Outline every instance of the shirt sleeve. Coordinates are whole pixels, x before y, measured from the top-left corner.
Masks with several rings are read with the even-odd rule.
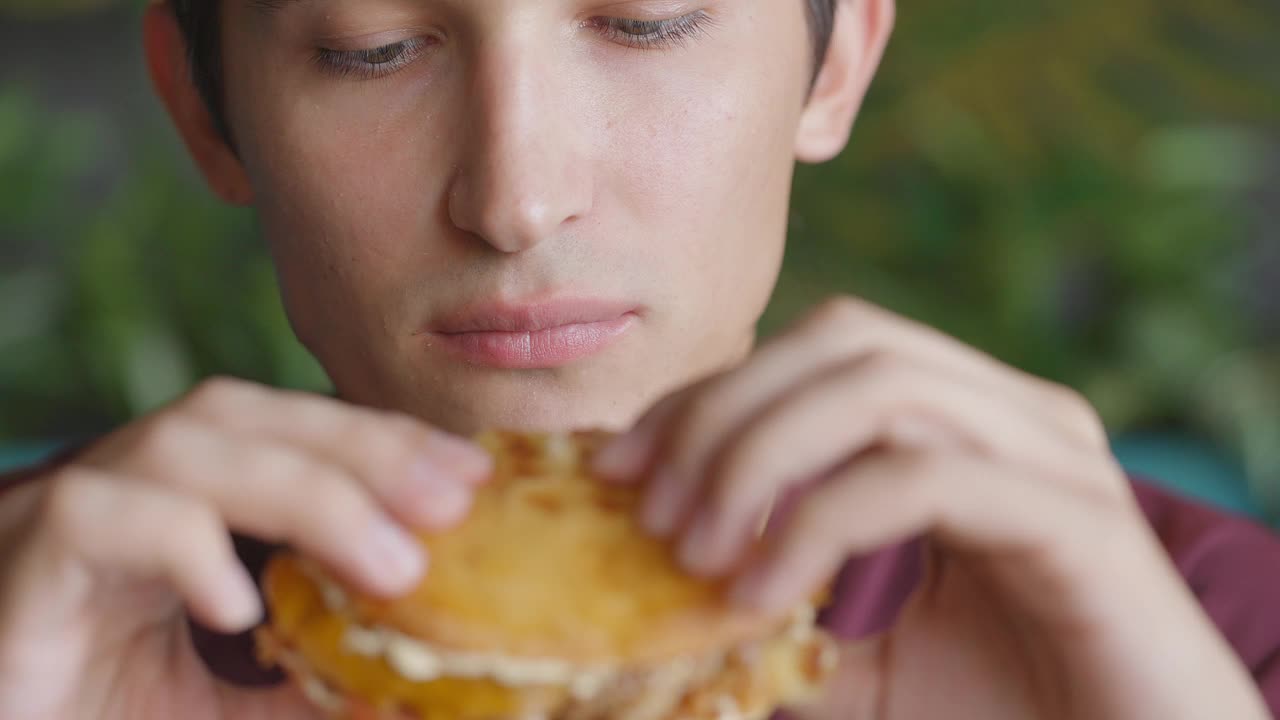
[[[1273,715],[1280,717],[1280,536],[1260,525],[1204,506],[1139,481],[1136,485],[1138,497],[1154,529],[1206,612],[1252,673]]]

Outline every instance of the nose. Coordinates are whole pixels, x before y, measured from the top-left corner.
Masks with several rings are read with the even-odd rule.
[[[454,226],[481,238],[498,251],[513,253],[528,250],[557,235],[563,227],[589,213],[593,200],[592,180],[584,157],[582,132],[574,126],[573,109],[582,106],[568,95],[572,92],[564,73],[556,73],[553,54],[533,43],[491,40],[475,52],[470,81],[471,87],[461,140],[461,158],[449,191],[449,213]]]

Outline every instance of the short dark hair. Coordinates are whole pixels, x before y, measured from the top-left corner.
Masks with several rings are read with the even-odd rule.
[[[169,0],[185,38],[189,52],[192,78],[208,107],[218,130],[228,139],[232,136],[226,120],[223,90],[223,71],[221,45],[220,0]],[[814,76],[822,66],[830,42],[837,0],[805,0],[814,56]]]

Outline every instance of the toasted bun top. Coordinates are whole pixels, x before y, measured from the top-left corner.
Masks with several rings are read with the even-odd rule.
[[[609,485],[591,477],[588,468],[591,455],[606,437],[600,434],[546,435],[487,433],[478,439],[496,458],[494,478],[480,490],[472,512],[462,525],[445,533],[421,536],[432,560],[428,576],[409,596],[388,603],[352,593],[352,621],[390,628],[443,649],[527,657],[545,657],[585,664],[651,662],[700,653],[767,636],[788,621],[735,611],[725,604],[721,585],[687,575],[677,566],[671,546],[644,533],[636,518],[640,494],[638,488]]]

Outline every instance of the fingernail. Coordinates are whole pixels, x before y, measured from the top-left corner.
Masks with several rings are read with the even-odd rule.
[[[412,488],[411,509],[415,517],[423,520],[432,525],[445,525],[455,523],[461,520],[469,509],[472,499],[472,491],[433,462],[428,460],[423,460],[413,467],[411,475]]]
[[[613,440],[596,453],[592,461],[592,471],[606,481],[622,483],[636,480],[643,467],[644,459],[641,446],[632,435],[624,435]]]
[[[390,591],[394,592],[406,589],[419,580],[425,571],[427,562],[425,551],[417,540],[389,520],[376,522],[371,534],[368,552],[376,580]]]
[[[681,544],[678,555],[681,563],[688,571],[699,574],[709,574],[715,571],[715,560],[710,546],[713,539],[713,517],[708,513],[703,511],[698,514],[685,535]]]

